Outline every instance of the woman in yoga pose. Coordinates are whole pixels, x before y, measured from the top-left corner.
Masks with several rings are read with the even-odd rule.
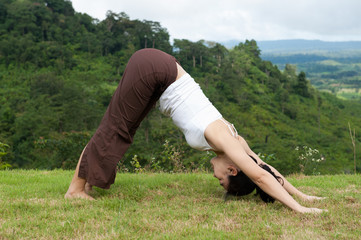
[[[67,192],[64,198],[80,198],[93,199],[87,192],[93,186],[108,189],[114,182],[117,164],[133,141],[133,137],[141,122],[158,100],[160,100],[160,110],[166,115],[171,117],[173,121],[184,133],[187,143],[193,148],[200,150],[213,150],[217,156],[211,160],[215,176],[223,187],[231,194],[240,195],[248,194],[256,187],[264,201],[272,201],[274,198],[297,212],[311,212],[316,213],[324,211],[316,208],[309,208],[301,206],[290,194],[295,195],[305,200],[313,200],[321,198],[306,195],[295,188],[276,170],[262,161],[249,147],[245,140],[237,134],[236,129],[227,121],[223,117],[203,93],[199,86],[190,75],[186,73],[175,58],[159,50],[153,49],[144,49],[136,52],[130,59],[118,87],[115,92],[99,127],[81,154],[74,176]]]

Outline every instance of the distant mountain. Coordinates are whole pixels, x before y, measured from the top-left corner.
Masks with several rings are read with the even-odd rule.
[[[356,41],[334,42],[329,42],[317,40],[280,40],[276,41],[262,41],[258,42],[258,46],[264,53],[275,52],[297,52],[318,51],[333,51],[356,50],[361,50],[361,41]]]
[[[264,41],[256,42],[261,51],[261,56],[263,60],[269,61],[278,66],[281,70],[285,68],[286,64],[291,64],[296,66],[297,71],[304,71],[313,86],[321,90],[331,92],[337,96],[344,99],[351,99],[356,100],[361,99],[361,41],[333,42],[329,42],[317,40],[280,40],[276,41]]]
[[[340,51],[344,51],[361,50],[361,41],[354,41],[332,42],[316,40],[305,40],[299,39],[297,40],[285,40],[263,41],[256,41],[262,53],[297,53],[304,52],[325,51],[329,52]],[[231,48],[239,44],[242,41],[234,40],[224,42],[220,43],[229,48]]]
[[[237,40],[233,39],[233,40],[224,41],[218,42],[227,48],[230,49],[242,42],[242,43],[245,41],[241,40]],[[258,42],[257,43],[258,45]]]

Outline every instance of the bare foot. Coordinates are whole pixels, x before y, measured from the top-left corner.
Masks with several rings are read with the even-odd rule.
[[[94,200],[94,198],[89,195],[84,191],[74,192],[69,192],[69,191],[65,194],[64,198],[67,199],[73,199],[78,198],[90,200]]]
[[[319,214],[323,212],[328,212],[328,210],[327,209],[323,209],[313,208],[302,207],[300,211],[298,212],[302,213],[306,213]]]
[[[91,185],[87,182],[86,182],[84,191],[85,191],[86,194],[89,194],[93,192],[92,185]]]

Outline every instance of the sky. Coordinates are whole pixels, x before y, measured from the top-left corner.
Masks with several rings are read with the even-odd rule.
[[[257,41],[271,40],[300,39],[331,41],[361,41],[361,0],[355,0],[95,0],[94,0],[71,0],[75,11],[87,14],[100,20],[105,20],[107,10],[117,13],[124,12],[132,19],[146,20],[159,22],[169,32],[171,39],[187,39],[193,41],[203,40],[221,42],[232,40],[243,41],[247,39],[253,39]]]

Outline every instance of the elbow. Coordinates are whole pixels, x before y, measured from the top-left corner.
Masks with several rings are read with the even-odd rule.
[[[238,135],[237,138],[242,145],[245,144],[247,144],[246,140],[242,137],[243,136]]]
[[[257,175],[252,178],[252,181],[257,185],[261,187],[262,186],[266,184],[267,183],[268,175],[267,177],[267,172],[263,171],[260,171]]]

